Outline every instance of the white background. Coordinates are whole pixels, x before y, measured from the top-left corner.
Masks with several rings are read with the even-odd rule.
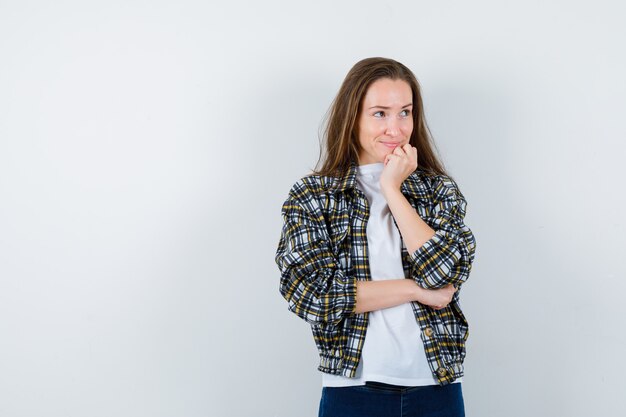
[[[464,392],[467,416],[617,416],[623,413],[625,362],[624,182],[625,8],[620,1],[237,1],[117,1],[0,1],[0,417],[211,416],[316,417],[322,383],[310,327],[290,312],[278,291],[279,271],[273,260],[281,228],[280,208],[292,184],[316,164],[319,152],[318,132],[322,118],[348,69],[358,60],[371,56],[393,57],[413,69],[422,85],[427,118],[444,161],[469,203],[466,221],[477,238],[476,260],[461,301],[470,323]]]

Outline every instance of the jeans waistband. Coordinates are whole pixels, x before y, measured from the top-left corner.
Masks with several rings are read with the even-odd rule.
[[[368,387],[375,388],[383,390],[386,390],[401,391],[411,387],[405,386],[389,384],[377,381],[366,381],[365,385]]]

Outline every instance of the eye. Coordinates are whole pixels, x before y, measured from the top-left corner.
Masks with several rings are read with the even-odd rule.
[[[377,118],[384,117],[384,111],[378,111],[374,113],[374,117],[379,117]]]
[[[406,109],[402,111],[401,114],[403,117],[407,117],[411,114],[411,110],[410,109]]]

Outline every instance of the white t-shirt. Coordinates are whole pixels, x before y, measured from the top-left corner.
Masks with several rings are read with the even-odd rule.
[[[322,373],[322,386],[341,386],[364,385],[366,381],[376,381],[395,385],[412,386],[434,385],[438,383],[432,374],[425,355],[420,329],[410,303],[405,303],[394,307],[369,312],[369,321],[360,361],[354,378]],[[379,180],[384,167],[383,162],[357,166],[357,186],[366,196],[369,203],[370,213],[367,225],[368,253],[372,281],[405,278],[401,255],[402,242],[400,234],[394,223],[391,212],[381,191]],[[461,382],[461,377],[454,382]]]

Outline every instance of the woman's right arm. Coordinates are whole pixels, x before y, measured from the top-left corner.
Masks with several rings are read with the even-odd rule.
[[[331,247],[319,209],[316,205],[315,198],[301,181],[294,185],[282,207],[283,226],[275,258],[281,273],[280,282],[280,293],[288,303],[288,309],[311,325],[328,324],[336,324],[354,312],[356,297],[356,277],[345,274]]]
[[[456,290],[452,284],[439,289],[425,289],[416,284],[415,281],[408,279],[390,279],[392,280],[370,281],[357,281],[357,289],[355,313],[360,313],[378,310],[396,306],[407,302],[416,301],[429,306],[437,310],[446,307],[452,299],[453,295]]]

